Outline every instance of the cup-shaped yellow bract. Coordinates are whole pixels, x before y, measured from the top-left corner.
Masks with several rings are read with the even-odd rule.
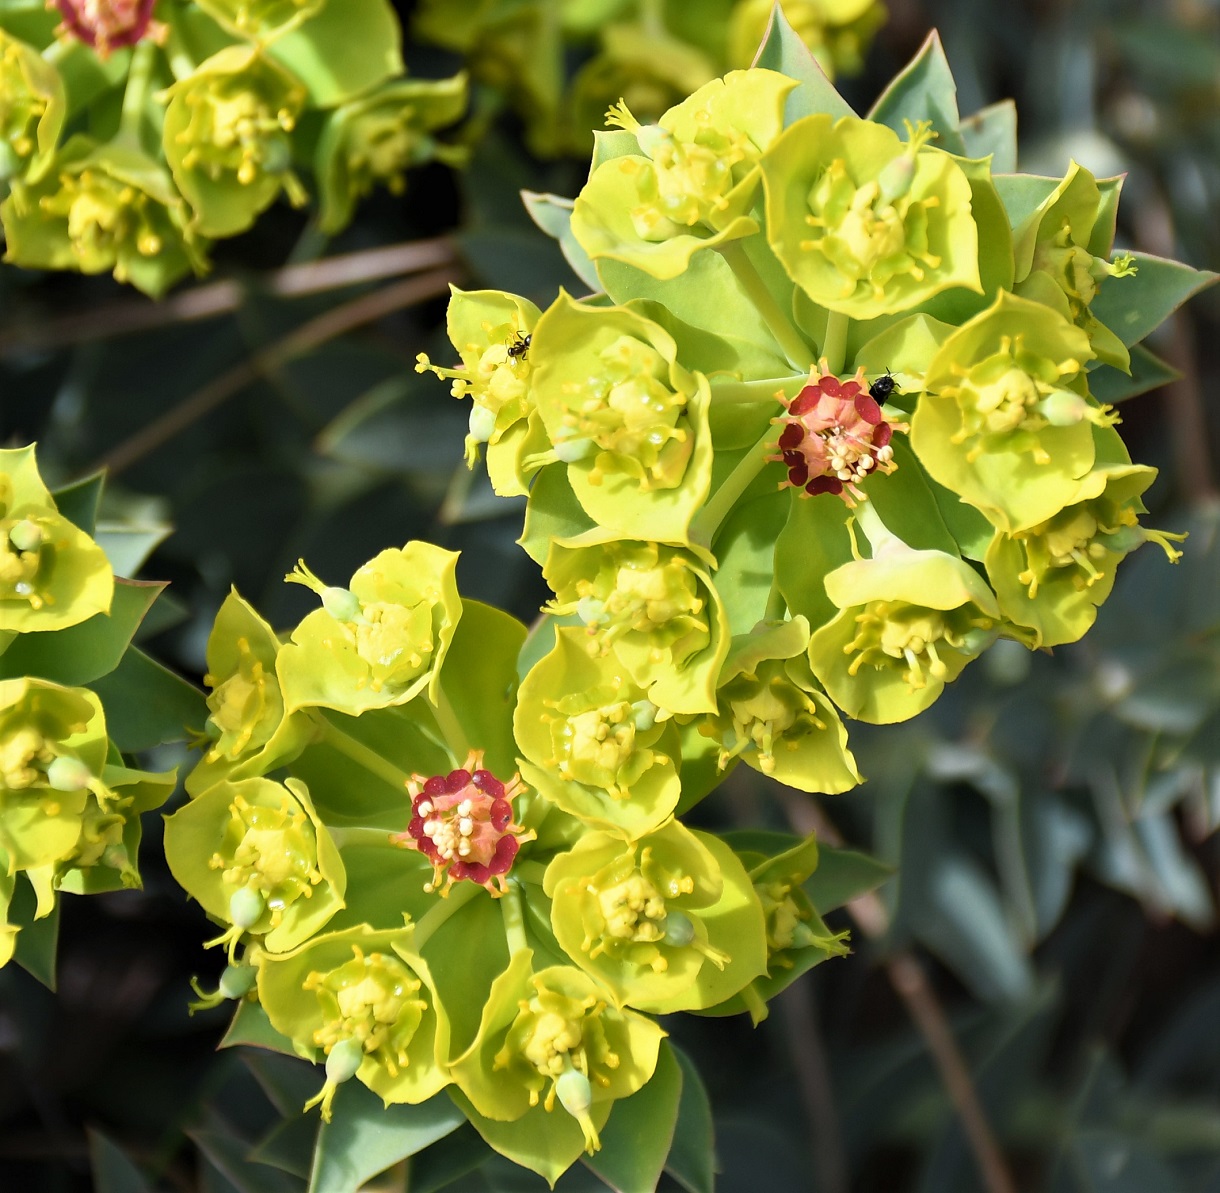
[[[557,1098],[580,1127],[572,1154],[560,1171],[585,1147],[591,1152],[599,1146],[598,1132],[605,1122],[613,1102],[639,1090],[653,1076],[663,1031],[652,1019],[617,1007],[611,991],[576,967],[554,965],[534,972],[531,950],[515,952],[507,969],[493,982],[474,1043],[451,1066],[454,1079],[480,1116],[499,1122],[515,1122],[532,1112],[553,1112]],[[565,1074],[578,1073],[588,1081],[588,1105],[571,1107],[562,1090]],[[563,1132],[562,1116],[553,1127]]]
[[[219,609],[207,644],[205,685],[212,689],[207,701],[209,742],[202,758],[186,780],[187,791],[197,795],[222,778],[237,779],[266,774],[302,749],[311,730],[301,716],[287,716],[275,666],[280,644],[272,629],[234,589]]]
[[[1117,419],[1088,396],[1084,365],[1092,356],[1087,334],[1050,307],[1002,292],[993,305],[954,331],[932,358],[911,424],[911,445],[931,477],[983,512],[1000,529],[1010,534],[1041,524],[1075,499],[1079,484],[1095,461],[1094,428],[1111,424]]]
[[[652,703],[677,715],[716,711],[716,685],[730,642],[724,608],[703,562],[688,551],[636,540],[603,541],[595,534],[553,542],[543,574],[556,596],[549,610],[557,615],[576,613],[587,627],[589,650],[601,654],[613,651]]]
[[[576,964],[613,990],[618,1002],[659,1013],[711,1007],[737,993],[767,968],[762,908],[743,866],[720,838],[690,830],[673,820],[629,845],[606,833],[590,833],[548,865],[544,887],[552,899],[551,921],[557,940]]]
[[[229,31],[240,38],[253,39],[264,38],[271,34],[281,34],[297,26],[320,10],[329,0],[198,0],[199,7]]]
[[[289,577],[315,590],[323,597],[323,608],[305,616],[280,651],[276,662],[286,708],[290,711],[309,706],[327,707],[355,716],[367,709],[401,705],[426,691],[431,699],[436,697],[439,672],[462,611],[455,578],[457,554],[419,540],[383,551],[355,572],[348,589],[326,588],[302,566]]]
[[[0,680],[0,850],[8,873],[50,866],[70,856],[78,844],[91,786],[98,787],[109,747],[103,710],[97,696],[87,689],[66,687],[36,678]],[[66,781],[58,776],[66,771]]]
[[[981,292],[978,262],[978,234],[971,210],[971,184],[953,156],[928,146],[929,128],[910,128],[906,144],[887,126],[857,118],[814,114],[790,125],[763,157],[768,242],[791,278],[817,305],[853,318],[866,320],[907,310],[946,290],[959,286]]]
[[[327,1059],[327,1079],[322,1091],[308,1105],[321,1104],[323,1117],[329,1121],[331,1100],[338,1084],[353,1075],[388,1103],[420,1103],[450,1083],[445,1061],[449,1047],[449,1020],[438,1000],[428,966],[412,948],[413,924],[397,930],[374,931],[365,926],[323,935],[282,956],[264,956],[259,963],[258,998],[273,1026],[290,1039],[300,1054],[310,1059]],[[346,1052],[352,1053],[349,1063],[343,1064]]]
[[[64,85],[55,66],[45,60],[36,48],[0,29],[0,197],[6,192],[9,181],[20,174],[35,179],[46,166],[55,147],[66,116],[66,105]]]
[[[33,445],[25,448],[0,450],[0,631],[32,632],[64,629],[110,610],[114,587],[114,573],[104,551],[83,531],[61,516],[38,472]]]
[[[876,32],[886,21],[887,9],[879,0],[783,0],[780,7],[793,30],[809,49],[827,76],[833,80],[837,74],[853,75],[862,72],[864,56]],[[766,35],[775,0],[739,0],[731,12],[728,31],[728,56],[732,66],[749,67]]]
[[[194,225],[203,236],[228,237],[246,230],[284,189],[293,202],[304,203],[305,193],[291,169],[291,134],[306,98],[305,89],[295,78],[251,46],[239,45],[222,49],[169,89],[163,133],[164,150],[177,186],[195,213]]]
[[[343,906],[346,880],[342,860],[330,835],[316,813],[304,782],[289,778],[283,784],[263,778],[219,782],[166,818],[164,845],[167,862],[176,880],[212,918],[232,926],[221,940],[234,944],[245,935],[258,937],[262,948],[272,954],[293,949],[314,934]]]
[[[911,549],[902,544],[870,558],[846,563],[825,576],[826,592],[840,612],[811,636],[808,653],[812,670],[837,706],[851,717],[879,725],[907,720],[932,704],[951,681],[999,635],[1000,613],[995,596],[969,564],[942,551]]]
[[[699,732],[720,744],[719,767],[724,770],[737,757],[761,772],[799,790],[837,795],[862,781],[853,756],[847,746],[847,732],[833,706],[815,682],[805,656],[810,634],[808,620],[799,615],[785,622],[760,622],[749,634],[737,636],[721,674],[717,712],[699,722]]]
[[[395,79],[339,107],[330,116],[319,138],[314,160],[320,195],[319,227],[332,234],[347,226],[357,202],[381,184],[397,196],[405,191],[407,169],[437,158],[459,164],[463,153],[441,145],[430,135],[432,131],[451,124],[461,116],[468,98],[465,74],[442,80]]]
[[[584,631],[572,626],[557,630],[555,648],[532,668],[520,685],[513,730],[522,753],[522,779],[571,816],[629,838],[641,835],[665,821],[677,805],[681,789],[675,759],[679,753],[677,733],[615,655],[590,656]]]
[[[690,520],[705,498],[710,484],[712,446],[706,418],[711,394],[706,378],[679,365],[674,339],[656,323],[628,309],[585,306],[562,294],[539,319],[530,347],[534,360],[531,393],[554,450],[545,457],[566,463],[568,479],[582,507],[603,529],[630,537],[672,542],[687,542]]]
[[[1086,169],[1073,161],[1063,180],[1014,232],[1016,263],[1016,294],[1060,308],[1066,300],[1068,319],[1088,335],[1093,357],[1126,371],[1129,367],[1129,354],[1121,339],[1094,316],[1089,307],[1106,278],[1122,278],[1135,272],[1129,256],[1121,255],[1112,262],[1107,260],[1113,235],[1114,207],[1106,203],[1095,177]]]
[[[775,71],[736,71],[706,84],[682,103],[666,112],[655,125],[641,125],[623,103],[610,110],[609,119],[635,136],[640,152],[612,158],[597,166],[574,203],[571,224],[573,234],[590,257],[623,261],[659,279],[676,278],[684,272],[695,252],[758,232],[759,222],[749,214],[759,184],[758,159],[781,132],[785,99],[797,82]]]
[[[1080,640],[1095,621],[1097,608],[1110,594],[1121,559],[1147,540],[1159,543],[1173,562],[1181,555],[1171,542],[1182,537],[1140,527],[1137,516],[1144,510],[1140,497],[1156,477],[1155,468],[1128,464],[1098,468],[1082,480],[1076,500],[1043,523],[1010,535],[998,532],[985,556],[985,565],[1004,617],[1033,631],[1032,647],[1051,647]]]
[[[534,409],[530,391],[534,362],[531,352],[532,333],[541,312],[530,300],[500,291],[462,291],[453,286],[447,313],[447,333],[462,362],[457,368],[435,366],[424,353],[418,357],[416,368],[418,372],[430,371],[445,379],[452,379],[452,396],[473,400],[465,447],[468,466],[474,466],[481,444],[487,444],[487,468],[495,491],[502,496],[525,495],[529,486],[522,467],[521,452],[529,438],[527,422]]]

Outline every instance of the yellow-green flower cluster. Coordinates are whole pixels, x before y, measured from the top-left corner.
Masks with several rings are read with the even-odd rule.
[[[765,1000],[792,977],[843,948],[799,890],[817,854],[763,885],[723,840],[679,823],[681,733],[657,698],[692,709],[715,707],[713,678],[728,644],[725,615],[698,554],[647,543],[610,543],[611,573],[595,544],[559,548],[552,562],[558,592],[582,608],[588,621],[559,631],[555,648],[518,683],[526,629],[510,617],[457,595],[454,554],[415,541],[379,554],[342,586],[328,585],[302,562],[286,579],[315,592],[321,605],[279,636],[234,592],[220,610],[208,646],[209,718],[203,757],[186,782],[191,800],[166,820],[165,853],[175,878],[223,930],[210,944],[226,949],[228,966],[199,1009],[234,1000],[285,1048],[326,1066],[315,1104],[325,1117],[342,1113],[341,1085],[354,1077],[389,1102],[419,1103],[445,1089],[492,1147],[553,1180],[585,1151],[596,1151],[615,1104],[647,1088],[668,1045],[653,1015],[680,1010],[766,1014]]]
[[[0,450],[0,967],[22,954],[22,930],[56,912],[58,891],[82,893],[140,886],[137,862],[141,813],[162,804],[174,786],[174,774],[151,774],[128,767],[107,729],[106,711],[98,694],[83,684],[100,678],[118,662],[126,644],[116,603],[127,604],[126,592],[118,592],[111,564],[91,535],[64,516],[39,474],[33,448]],[[53,971],[53,932],[49,956],[27,961],[42,975]],[[109,666],[96,661],[98,653],[118,650]]]
[[[430,160],[461,161],[461,151],[437,141],[434,132],[460,118],[466,102],[465,75],[436,81],[405,79],[398,21],[390,0],[211,0],[162,6],[155,21],[151,0],[104,3],[57,0],[63,20],[49,44],[28,44],[30,23],[0,11],[0,205],[8,261],[23,267],[107,273],[156,297],[187,274],[206,272],[210,241],[246,231],[279,196],[300,207],[311,200],[305,178],[312,174],[320,202],[319,223],[330,234],[346,226],[358,201],[380,184],[401,193],[408,169]],[[85,103],[120,114],[63,139],[64,128],[81,127]]]
[[[499,103],[508,103],[525,119],[530,150],[543,156],[588,152],[592,130],[601,127],[606,109],[622,100],[641,120],[652,121],[727,69],[749,67],[768,26],[775,0],[734,0],[709,4],[704,0],[467,0],[424,0],[417,12],[413,30],[420,38],[463,54],[474,80]],[[878,0],[783,0],[781,8],[798,40],[810,50],[827,76],[859,74],[874,34],[886,20],[887,8]]]

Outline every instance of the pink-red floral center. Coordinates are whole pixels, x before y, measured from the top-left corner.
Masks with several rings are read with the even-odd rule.
[[[80,40],[93,47],[103,56],[115,49],[135,44],[147,35],[159,33],[160,27],[151,19],[156,0],[52,0],[52,5],[62,16],[65,29]]]
[[[784,426],[777,443],[781,454],[770,459],[783,462],[788,472],[787,486],[798,488],[810,496],[828,492],[839,496],[850,506],[864,496],[857,486],[873,471],[892,472],[895,467],[891,442],[894,429],[905,429],[905,425],[886,422],[879,403],[870,395],[862,370],[854,379],[843,381],[832,375],[811,375],[809,383],[790,401],[785,401],[786,413],[773,421]]]
[[[406,832],[393,835],[393,840],[404,847],[418,849],[434,866],[433,878],[424,889],[436,891],[443,877],[445,884],[439,893],[446,894],[454,882],[466,879],[487,887],[493,894],[506,888],[505,876],[510,869],[522,841],[533,836],[513,821],[512,800],[524,790],[518,775],[505,784],[482,766],[483,751],[472,751],[463,766],[444,775],[428,777],[414,775],[408,786],[412,799],[412,814]]]

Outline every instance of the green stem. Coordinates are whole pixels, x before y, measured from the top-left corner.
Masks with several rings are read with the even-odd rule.
[[[523,882],[539,886],[543,885],[544,878],[547,867],[545,863],[537,861],[516,861],[513,867],[513,876]]]
[[[119,134],[117,139],[127,142],[134,147],[142,150],[140,131],[149,99],[157,45],[152,40],[144,40],[137,45],[133,52],[122,103]]]
[[[432,935],[452,916],[484,889],[481,885],[471,882],[459,882],[454,885],[447,896],[442,896],[417,923],[412,939],[412,947],[417,951],[421,951]]]
[[[793,368],[799,370],[807,370],[812,362],[812,349],[781,307],[746,253],[741,241],[731,241],[717,246],[721,255],[729,265],[748,296],[755,306]]]
[[[807,383],[807,375],[803,373],[788,377],[739,381],[723,377],[714,377],[710,379],[713,401],[716,406],[739,404],[768,404],[776,402],[780,397],[790,399],[795,394],[789,394],[788,390],[798,390]]]
[[[872,503],[866,500],[859,503],[853,513],[856,524],[870,544],[872,556],[876,558],[888,549],[907,547],[904,543],[887,528]]]
[[[328,831],[336,847],[341,849],[351,845],[376,845],[403,848],[392,840],[392,833],[387,829],[362,826],[342,827],[328,826]]]
[[[827,372],[838,376],[845,364],[847,338],[850,321],[848,316],[833,311],[828,313],[826,331],[821,357],[823,365]]]
[[[438,684],[437,697],[433,710],[436,721],[456,764],[464,760],[470,752],[470,744],[465,732],[448,697],[443,684]]]
[[[80,43],[74,37],[66,36],[52,41],[41,53],[44,61],[59,68],[67,56],[73,52]],[[45,4],[38,7],[45,8]]]
[[[778,581],[773,579],[764,615],[764,621],[783,621],[787,610],[786,602],[779,588]]]
[[[748,451],[692,521],[690,533],[692,540],[710,548],[714,541],[717,531],[732,509],[768,461],[768,456],[777,449],[776,432],[769,426],[766,431]]]
[[[530,948],[526,934],[519,883],[514,879],[510,879],[507,891],[499,898],[510,955],[515,955]]]
[[[338,727],[321,713],[316,713],[313,719],[318,729],[317,740],[325,743],[371,773],[398,789],[405,789],[409,780],[407,773],[371,748],[360,742]]]

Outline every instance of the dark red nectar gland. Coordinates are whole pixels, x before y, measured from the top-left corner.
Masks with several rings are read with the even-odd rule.
[[[95,49],[101,58],[106,58],[111,51],[135,44],[147,36],[160,41],[166,33],[166,27],[151,19],[156,0],[51,0],[48,7],[58,11],[64,21],[61,31],[67,32]]]
[[[414,775],[407,785],[412,798],[412,815],[406,831],[392,836],[393,841],[405,848],[418,849],[432,863],[435,873],[424,889],[446,895],[455,881],[468,880],[484,886],[497,897],[507,889],[506,875],[513,863],[521,843],[534,838],[534,833],[513,822],[512,800],[525,790],[517,774],[506,785],[482,766],[483,751],[472,750],[463,766],[444,775],[429,777]]]
[[[786,466],[789,478],[780,486],[800,488],[809,497],[831,492],[853,507],[864,495],[858,486],[874,471],[889,473],[895,471],[891,441],[894,430],[907,430],[906,424],[891,424],[884,419],[880,404],[871,393],[862,369],[852,380],[843,381],[833,375],[811,374],[809,382],[790,402],[783,398],[787,413],[772,421],[784,425],[778,441],[780,455],[769,458]]]

